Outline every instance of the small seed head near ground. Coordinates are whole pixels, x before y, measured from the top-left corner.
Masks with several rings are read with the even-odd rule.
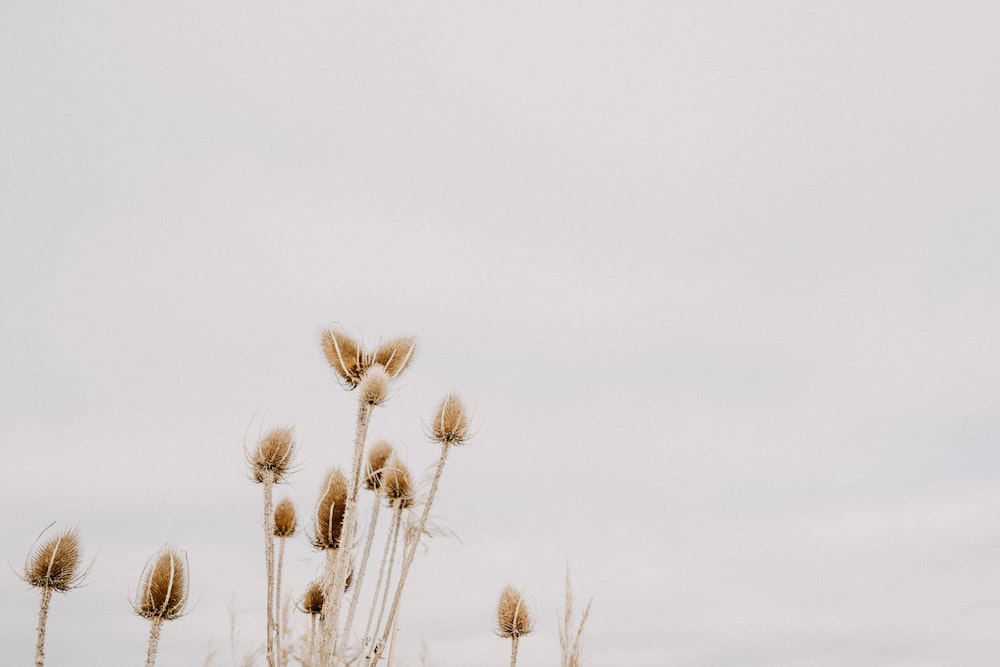
[[[318,615],[322,613],[325,600],[321,583],[319,582],[314,582],[309,585],[304,594],[300,604],[302,610],[312,615]]]
[[[534,620],[526,605],[522,594],[515,587],[507,586],[502,590],[497,607],[497,620],[496,631],[499,636],[506,638],[520,637],[531,633],[534,629]]]
[[[292,536],[296,532],[297,524],[296,511],[293,502],[288,498],[284,498],[275,506],[274,513],[274,537],[285,538]]]

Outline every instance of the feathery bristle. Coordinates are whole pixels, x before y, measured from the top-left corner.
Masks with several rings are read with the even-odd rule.
[[[289,498],[284,498],[274,507],[274,536],[281,538],[286,538],[294,535],[297,527],[297,520],[295,506]]]
[[[35,549],[25,565],[25,580],[32,586],[65,592],[77,586],[84,575],[78,572],[81,558],[80,538],[74,529],[67,529],[51,537]]]
[[[388,396],[390,387],[391,379],[384,367],[379,364],[374,364],[365,371],[363,378],[360,380],[359,389],[361,394],[360,400],[370,405],[376,406],[382,404]]]
[[[391,378],[395,378],[405,370],[412,361],[416,346],[416,339],[412,337],[399,337],[383,343],[378,347],[373,355],[374,362],[383,365]]]
[[[389,457],[393,454],[393,447],[387,442],[383,440],[373,445],[370,449],[368,454],[365,483],[366,488],[370,490],[378,489],[381,485],[383,470]]]
[[[321,337],[322,346],[328,362],[345,386],[350,389],[355,388],[362,379],[368,364],[367,357],[358,343],[342,332],[331,329],[322,332]]]
[[[386,462],[382,471],[382,490],[391,503],[396,503],[403,507],[411,505],[413,501],[413,487],[410,473],[406,465],[393,453]]]
[[[295,446],[292,430],[286,427],[279,427],[272,430],[263,437],[251,459],[254,475],[254,479],[258,482],[263,482],[268,471],[273,472],[275,481],[281,481],[282,477],[288,472],[294,454]]]
[[[312,582],[309,586],[304,594],[300,604],[302,610],[313,615],[318,615],[322,613],[325,600],[321,582]]]
[[[496,632],[502,637],[508,638],[524,636],[534,631],[534,620],[528,610],[522,595],[517,589],[511,586],[506,586],[501,593],[497,607],[497,619]]]
[[[187,601],[188,589],[187,562],[179,551],[166,547],[159,552],[143,573],[138,600],[135,606],[136,613],[145,618],[152,619],[172,620],[182,615]]]
[[[433,421],[431,432],[434,439],[443,445],[461,445],[468,437],[468,422],[464,406],[461,400],[456,394],[452,393],[444,398],[438,408]]]
[[[348,482],[343,473],[338,469],[334,469],[327,475],[319,502],[316,509],[315,522],[315,533],[312,539],[313,546],[318,549],[333,549],[338,547],[342,528],[348,493]]]

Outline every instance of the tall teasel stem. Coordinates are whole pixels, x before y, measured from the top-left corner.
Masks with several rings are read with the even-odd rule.
[[[179,551],[168,548],[164,548],[154,556],[143,572],[137,601],[133,605],[135,613],[151,621],[151,631],[147,649],[146,667],[153,667],[155,661],[162,622],[175,619],[183,615],[188,596],[188,585],[189,581],[187,563]]]
[[[441,402],[435,415],[431,428],[432,439],[441,445],[441,451],[433,480],[418,523],[413,528],[412,539],[408,540],[393,601],[385,630],[370,664],[377,664],[387,642],[392,628],[395,624],[403,589],[428,519],[450,448],[465,443],[469,436],[468,421],[464,406],[457,395],[449,394]]]
[[[274,509],[273,534],[280,542],[276,576],[274,600],[275,606],[275,624],[278,629],[275,633],[275,653],[279,667],[282,662],[281,643],[281,630],[282,626],[281,609],[281,588],[285,545],[287,538],[293,535],[296,531],[297,523],[294,505],[288,498],[283,498]]]
[[[266,658],[269,667],[275,667],[274,645],[277,628],[274,615],[276,605],[274,573],[274,540],[275,526],[273,500],[273,485],[282,480],[289,470],[294,454],[295,446],[291,429],[284,427],[279,427],[269,432],[260,442],[250,461],[254,480],[263,485],[265,556],[267,583],[267,617]]]
[[[24,566],[24,580],[30,585],[41,589],[41,594],[37,632],[35,666],[40,667],[44,666],[44,648],[46,633],[48,611],[53,591],[66,592],[80,585],[87,573],[79,570],[81,557],[79,537],[75,530],[69,529],[57,533],[30,551]]]
[[[332,659],[332,627],[328,621],[327,615],[333,608],[329,602],[333,591],[336,587],[334,583],[337,571],[339,548],[342,544],[343,529],[349,481],[339,469],[333,469],[328,473],[315,514],[315,525],[312,543],[314,547],[323,551],[326,556],[326,566],[320,586],[322,594],[321,634],[318,654],[311,664],[318,665],[328,665]]]
[[[393,506],[394,511],[392,523],[387,538],[374,594],[364,634],[366,646],[372,639],[372,623],[376,606],[378,606],[378,616],[375,622],[374,633],[378,634],[384,615],[390,590],[389,585],[393,569],[404,508],[403,504],[397,504]],[[369,650],[369,656],[374,649],[373,645]],[[385,570],[388,561],[388,571]]]
[[[510,667],[516,667],[519,638],[534,631],[534,620],[525,603],[522,594],[512,586],[507,586],[502,590],[497,607],[497,619],[494,631],[501,637],[510,638],[512,642]]]
[[[380,441],[370,449],[367,461],[364,483],[365,487],[373,492],[374,498],[365,544],[346,620],[342,631],[337,641],[337,647],[341,646],[350,639],[352,627],[375,534],[382,497],[381,482],[385,465],[393,453],[392,446],[384,441]]]

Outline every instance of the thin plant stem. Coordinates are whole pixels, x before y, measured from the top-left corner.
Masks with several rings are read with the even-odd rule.
[[[450,447],[449,443],[441,443],[441,453],[432,483],[420,520],[414,528],[414,534],[411,542],[406,549],[392,605],[389,612],[389,618],[385,632],[373,658],[370,664],[377,664],[385,645],[389,638],[390,629],[394,626],[403,590],[409,570],[412,564],[431,509],[439,484]]]
[[[372,623],[376,606],[379,608],[378,620],[375,624],[375,634],[377,634],[383,618],[389,595],[389,583],[394,562],[402,518],[403,509],[402,502],[398,502],[394,507],[393,521],[387,537],[379,572],[364,635],[365,642],[369,642],[372,638],[370,634],[372,630]],[[381,604],[377,604],[381,590]],[[386,574],[386,567],[388,559],[388,574]]]
[[[274,621],[276,629],[275,636],[275,652],[278,657],[278,663],[280,667],[281,663],[281,634],[280,630],[281,626],[281,587],[284,555],[286,538],[281,536],[280,541],[276,576],[274,597],[275,617]],[[284,614],[287,618],[287,609]],[[273,513],[272,515],[272,524],[273,522]]]
[[[44,663],[44,646],[46,633],[47,617],[53,589],[47,586],[42,588],[38,621],[36,651],[35,663],[36,667],[43,667]]]
[[[266,658],[269,667],[275,667],[274,650],[275,631],[276,629],[274,616],[275,604],[274,540],[273,486],[275,479],[275,473],[268,469],[263,475],[264,522],[265,544],[265,555],[267,575],[267,625]]]
[[[374,495],[374,501],[365,544],[361,561],[353,584],[354,588],[348,614],[338,645],[343,641],[349,640],[363,581],[372,547],[380,509],[382,496],[380,489],[377,487],[373,489]]]
[[[512,643],[511,656],[510,667],[516,667],[519,639],[519,635],[515,635],[511,637]]]
[[[151,627],[147,650],[147,655],[145,667],[154,667],[163,619],[159,617],[155,617],[151,619]]]

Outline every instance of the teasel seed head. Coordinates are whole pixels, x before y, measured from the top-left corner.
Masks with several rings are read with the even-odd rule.
[[[361,401],[370,405],[375,406],[381,405],[385,401],[388,396],[390,387],[391,379],[383,366],[379,364],[372,364],[365,372],[359,384]]]
[[[445,397],[440,404],[434,417],[431,429],[431,434],[434,440],[444,445],[461,445],[469,438],[468,427],[468,421],[463,403],[457,395],[453,393]]]
[[[341,534],[348,493],[348,481],[342,472],[335,468],[329,472],[324,483],[320,499],[316,509],[314,534],[312,538],[312,543],[315,548],[322,550],[338,548]]]
[[[297,520],[295,507],[291,500],[286,497],[281,500],[274,508],[274,533],[275,537],[284,538],[290,537],[296,532],[297,526]]]
[[[303,611],[312,615],[318,615],[322,613],[325,600],[322,585],[319,581],[310,584],[306,590],[300,603],[300,607]]]
[[[502,591],[497,606],[497,618],[495,632],[500,636],[505,638],[520,637],[531,633],[534,629],[534,619],[528,610],[522,595],[517,589],[511,586],[506,586]]]
[[[81,550],[80,539],[75,529],[66,529],[54,535],[33,549],[25,563],[24,578],[31,586],[65,592],[79,586],[87,572],[80,572]]]
[[[295,445],[292,430],[287,427],[278,427],[267,433],[261,440],[251,459],[254,478],[258,483],[263,482],[268,471],[273,472],[275,481],[282,481],[283,477],[289,471],[295,450]]]
[[[392,445],[382,439],[371,447],[368,454],[365,483],[366,488],[370,490],[375,490],[381,487],[383,472],[387,461],[393,453]]]
[[[384,465],[381,479],[383,492],[390,502],[404,508],[412,505],[414,492],[411,475],[407,467],[396,454],[392,454]]]
[[[174,620],[183,614],[188,595],[188,579],[186,558],[180,551],[166,547],[159,551],[147,565],[142,575],[138,599],[133,606],[137,614],[148,619]]]
[[[382,365],[390,377],[394,378],[401,374],[411,364],[416,347],[416,339],[412,337],[398,337],[382,343],[376,350],[373,356],[374,362]]]
[[[360,345],[350,337],[338,330],[328,329],[321,332],[321,341],[324,352],[329,364],[337,374],[342,384],[348,389],[353,389],[359,384],[369,363],[367,356]]]

